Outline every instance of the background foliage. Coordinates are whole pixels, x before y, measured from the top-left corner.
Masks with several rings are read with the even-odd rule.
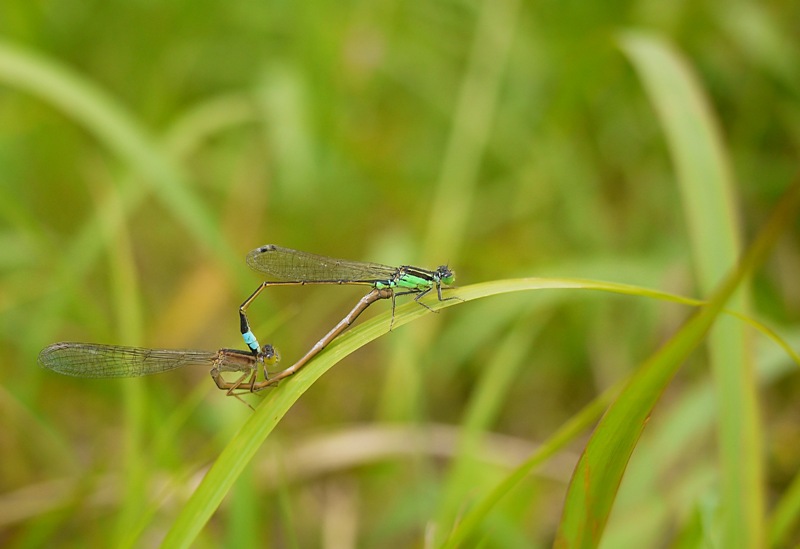
[[[572,276],[635,284],[690,296],[707,297],[731,264],[726,253],[751,240],[795,175],[800,138],[799,8],[790,3],[520,2],[516,0],[428,2],[6,2],[0,10],[0,451],[0,544],[11,546],[153,546],[165,538],[202,476],[253,412],[218,393],[204,371],[184,371],[138,380],[76,380],[38,369],[35,355],[47,343],[69,340],[180,348],[241,347],[235,308],[260,282],[242,261],[247,251],[267,242],[347,258],[433,267],[448,261],[461,284],[526,276]],[[648,299],[568,290],[503,294],[427,314],[356,351],[309,388],[274,429],[208,523],[195,522],[200,546],[437,546],[477,500],[600,394],[621,382],[677,331],[691,309]],[[800,377],[788,358],[770,342],[739,326],[691,355],[658,404],[631,461],[601,544],[610,547],[696,546],[728,540],[738,528],[779,548],[799,541]],[[586,429],[501,501],[474,535],[490,547],[549,546],[556,536],[571,473],[591,431]],[[308,287],[271,290],[250,309],[256,334],[279,347],[287,366],[347,312],[364,290]],[[798,350],[800,310],[797,223],[757,274],[739,306],[774,327]],[[698,87],[697,118],[708,119],[711,137],[677,128],[680,82],[647,79],[668,66],[630,40],[638,36],[685,61],[686,77]],[[715,348],[727,348],[758,376],[754,402],[723,399],[725,371],[715,364]],[[732,213],[735,229],[697,226],[712,210],[691,211],[691,195],[714,179],[731,185],[717,205]],[[730,428],[751,422],[754,446],[748,459],[729,446]],[[737,524],[751,489],[763,514]],[[386,304],[378,303],[365,316],[386,315]],[[753,486],[731,487],[736,478],[753,478]]]

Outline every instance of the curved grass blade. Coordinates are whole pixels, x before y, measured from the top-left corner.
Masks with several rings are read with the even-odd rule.
[[[758,266],[762,264],[767,253],[784,229],[790,225],[800,205],[800,179],[788,191],[736,270],[728,276],[714,293],[708,305],[701,309],[686,322],[681,330],[639,368],[620,395],[604,415],[586,447],[575,469],[567,494],[555,547],[595,547],[599,544],[628,461],[655,405],[666,387],[685,359],[701,342],[728,300],[747,276]]]
[[[688,231],[696,280],[703,295],[709,295],[736,262],[740,252],[739,223],[735,206],[735,188],[727,156],[713,111],[694,75],[680,54],[657,36],[649,33],[628,32],[621,35],[620,46],[634,67],[659,118],[675,169]],[[720,410],[717,431],[719,443],[721,520],[721,545],[758,546],[764,541],[764,503],[761,441],[758,398],[753,380],[753,361],[744,326],[729,319],[719,319],[708,336],[709,360],[715,383]],[[730,306],[747,314],[749,292],[746,280],[731,297]]]
[[[503,498],[537,467],[541,465],[564,448],[598,420],[611,402],[613,396],[618,392],[623,383],[619,383],[605,391],[585,406],[554,433],[527,459],[517,467],[471,509],[455,528],[451,536],[443,544],[443,548],[452,549],[465,546],[467,541],[478,529],[481,523]]]
[[[195,237],[199,247],[209,248],[219,257],[223,258],[222,264],[237,265],[239,260],[218,231],[216,223],[198,196],[189,189],[181,171],[161,153],[155,141],[120,104],[98,87],[69,68],[50,59],[6,42],[0,41],[0,81],[47,101],[95,135],[99,141],[115,153],[134,171],[142,175],[143,180]]]
[[[775,508],[769,524],[769,538],[770,546],[778,548],[791,546],[789,537],[800,521],[800,473],[798,473],[792,481],[788,488],[782,495]]]
[[[175,520],[164,542],[165,547],[189,547],[215,511],[240,474],[266,438],[289,409],[312,384],[338,362],[356,350],[388,332],[391,312],[387,311],[360,325],[335,340],[312,361],[280,387],[269,394],[231,440]],[[703,302],[664,292],[620,284],[571,279],[526,278],[486,282],[458,288],[456,293],[461,300],[439,301],[434,296],[425,302],[435,311],[468,301],[513,292],[552,289],[584,289],[653,298],[695,306],[703,305]],[[605,405],[605,401],[600,400],[588,406],[579,419],[566,425],[560,432],[563,436],[553,441],[552,446],[544,447],[530,460],[533,467],[551,455],[569,441],[574,434],[594,420]],[[430,313],[427,309],[412,302],[396,307],[394,329]],[[519,478],[528,472],[520,469]]]

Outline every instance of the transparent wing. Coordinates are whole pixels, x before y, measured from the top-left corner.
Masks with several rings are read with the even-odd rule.
[[[377,281],[388,280],[394,277],[399,269],[381,264],[337,259],[267,244],[249,252],[246,259],[248,265],[254,270],[280,282],[315,283],[371,283]]]
[[[65,375],[90,378],[135,377],[163,372],[189,365],[200,365],[211,366],[219,354],[215,352],[192,350],[176,350],[154,349],[108,345],[63,342],[50,345],[41,351],[37,362],[43,367]]]

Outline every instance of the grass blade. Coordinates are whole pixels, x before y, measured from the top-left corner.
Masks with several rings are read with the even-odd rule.
[[[555,547],[598,547],[628,461],[654,407],[665,388],[684,360],[700,343],[727,301],[753,269],[762,263],[767,253],[784,229],[791,223],[800,203],[800,181],[794,184],[748,251],[740,267],[725,279],[713,296],[708,305],[690,318],[680,331],[673,337],[639,369],[604,416],[587,445],[576,468],[568,490],[563,514]]]
[[[217,230],[217,225],[207,208],[188,187],[180,170],[162,154],[154,140],[123,107],[101,89],[68,68],[42,56],[4,42],[0,42],[0,80],[50,103],[75,120],[118,156],[135,172],[143,176],[143,180],[195,237],[198,247],[210,249],[226,264],[237,265],[239,260]]]
[[[661,122],[676,171],[686,217],[696,277],[702,293],[707,296],[735,263],[739,253],[738,221],[734,205],[734,187],[723,145],[711,108],[695,78],[679,54],[657,37],[642,33],[625,33],[621,39],[621,47],[635,67]],[[753,360],[745,326],[725,317],[719,321],[709,335],[709,356],[720,408],[718,431],[720,446],[722,521],[722,546],[742,545],[750,547],[760,545],[764,538],[764,496],[762,488],[761,440]],[[747,285],[743,284],[729,302],[734,309],[747,313]]]
[[[176,519],[164,542],[165,547],[189,547],[263,442],[287,411],[313,383],[338,362],[356,350],[388,332],[390,312],[387,311],[351,330],[333,342],[303,369],[277,389],[272,391],[233,437]],[[440,302],[434,297],[425,301],[435,311],[468,301],[513,292],[552,289],[586,289],[655,298],[697,306],[703,302],[667,293],[621,284],[568,279],[525,278],[487,282],[458,288],[456,293],[463,301],[455,300]],[[588,406],[576,420],[568,424],[542,449],[517,471],[518,478],[522,478],[530,469],[554,453],[598,416],[605,401],[599,400]],[[395,310],[394,330],[430,312],[416,303],[406,303]],[[497,498],[502,496],[501,491],[497,491]]]

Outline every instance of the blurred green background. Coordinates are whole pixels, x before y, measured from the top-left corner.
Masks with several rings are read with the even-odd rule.
[[[199,479],[251,411],[219,392],[203,370],[185,370],[138,380],[79,380],[39,369],[36,354],[51,342],[66,340],[177,348],[241,347],[236,308],[261,282],[243,263],[248,250],[269,243],[345,258],[432,267],[449,262],[460,285],[519,276],[571,276],[637,284],[700,298],[676,172],[659,120],[619,42],[620,32],[635,29],[669,41],[692,68],[718,125],[734,185],[742,239],[749,242],[797,171],[800,142],[800,6],[790,2],[520,2],[516,0],[427,2],[24,2],[12,0],[0,7],[0,443],[0,546],[157,546]],[[442,497],[488,487],[598,394],[625,376],[672,334],[691,311],[684,306],[605,294],[548,291],[507,295],[459,305],[397,329],[344,360],[297,401],[201,534],[196,546],[352,547],[420,547],[433,537]],[[604,539],[604,547],[678,546],[685,532],[713,532],[719,484],[713,396],[706,355],[698,351],[669,388],[635,455]],[[751,330],[760,377],[764,479],[768,512],[786,494],[800,464],[800,375],[787,357]],[[343,316],[364,292],[357,287],[272,288],[249,309],[256,335],[278,347],[288,366]],[[486,547],[548,546],[554,538],[569,476],[585,437],[525,481],[488,520]],[[753,313],[798,347],[800,250],[796,225],[753,280]],[[510,378],[475,457],[479,463],[452,488],[451,464],[477,381],[500,364],[510,365]],[[365,318],[389,307],[378,302]],[[790,527],[782,539],[800,539]]]

